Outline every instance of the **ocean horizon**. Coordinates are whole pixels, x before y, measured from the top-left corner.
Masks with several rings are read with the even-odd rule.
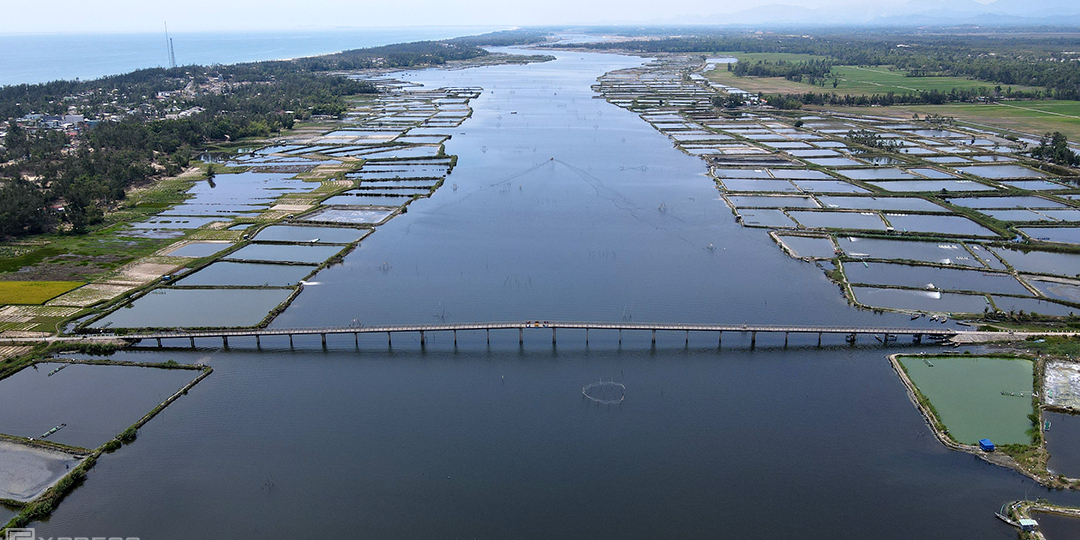
[[[0,85],[32,84],[60,80],[88,80],[142,69],[168,66],[169,60],[164,29],[158,33],[0,34]],[[333,53],[345,50],[424,40],[446,39],[495,31],[510,28],[503,26],[431,26],[396,28],[360,28],[284,31],[181,32],[169,33],[178,65],[208,65],[285,59]]]

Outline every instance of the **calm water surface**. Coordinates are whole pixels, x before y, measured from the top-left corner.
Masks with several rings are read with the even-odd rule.
[[[169,65],[164,30],[159,34],[0,34],[0,85],[43,82],[60,79],[91,78]],[[187,32],[171,32],[178,65],[202,64],[206,65],[293,58],[417,40],[443,39],[498,30],[492,27],[415,27],[407,29],[361,29],[310,31],[201,33]]]
[[[127,352],[121,358],[211,362],[216,372],[143,429],[136,443],[104,458],[47,523],[37,523],[38,535],[133,534],[148,538],[300,536],[394,538],[601,538],[718,537],[729,531],[751,531],[761,538],[1015,538],[1015,532],[992,516],[1002,503],[1029,495],[1078,504],[1080,495],[1049,492],[1012,472],[945,449],[935,441],[878,347],[803,349],[810,338],[792,338],[793,349],[781,350],[782,337],[759,337],[757,352],[746,350],[747,336],[724,335],[724,352],[716,353],[716,337],[662,333],[654,350],[645,335],[626,333],[621,352],[615,333],[594,332],[586,349],[582,333],[560,332],[558,348],[542,330],[534,330],[519,349],[516,333],[465,334],[456,348],[448,335],[430,335],[422,353],[414,336],[396,337],[391,351],[383,337],[331,337],[325,351],[316,337],[298,338],[293,352],[286,339],[230,340],[232,351]],[[378,229],[342,263],[319,273],[274,326],[300,326],[520,319],[908,324],[908,318],[854,311],[818,268],[786,257],[766,235],[737,226],[700,161],[674,150],[670,141],[634,115],[596,99],[588,87],[605,71],[639,65],[639,58],[561,52],[556,63],[409,74],[430,87],[482,85],[472,118],[453,131],[446,151],[461,157],[446,186]],[[581,386],[604,379],[626,383],[626,400],[619,406],[598,406],[582,398]]]

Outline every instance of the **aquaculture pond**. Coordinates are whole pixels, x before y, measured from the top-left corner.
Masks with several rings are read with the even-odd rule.
[[[777,235],[781,242],[795,253],[799,257],[832,258],[835,256],[835,247],[830,239],[826,237],[818,237],[787,235]]]
[[[810,192],[825,193],[869,193],[870,191],[864,188],[845,182],[837,180],[808,180],[796,179],[791,182],[802,190]]]
[[[1079,518],[1039,512],[1034,512],[1031,517],[1039,523],[1039,529],[1043,535],[1048,540],[1070,540],[1076,538],[1080,538],[1080,520]]]
[[[196,207],[226,205],[232,207],[239,205],[257,207],[288,193],[304,193],[319,187],[319,183],[303,181],[285,173],[265,173],[248,171],[234,174],[218,174],[211,180],[198,182],[187,192],[190,196],[184,203],[174,208],[173,212],[181,212],[188,206]]]
[[[959,166],[954,168],[958,171],[984,178],[993,179],[1018,178],[1040,178],[1048,176],[1041,172],[1018,165],[972,165],[970,166]]]
[[[1018,270],[1024,272],[1070,276],[1080,276],[1080,255],[1075,254],[1038,251],[1024,251],[995,248],[995,252]]]
[[[1025,280],[1045,295],[1051,298],[1076,303],[1080,303],[1080,281],[1063,282],[1060,278],[1041,278],[1037,276],[1024,276]]]
[[[315,264],[323,262],[342,250],[342,246],[328,245],[320,245],[311,243],[303,244],[250,244],[228,255],[227,259],[237,261],[257,261],[290,262]]]
[[[1013,276],[1003,273],[995,273],[973,270],[873,262],[869,263],[847,263],[844,267],[849,281],[854,283],[903,286],[924,289],[939,289],[999,293],[1023,296],[1031,296],[1030,292]]]
[[[789,181],[778,179],[762,179],[722,178],[721,181],[726,189],[730,191],[741,192],[794,192],[799,189]]]
[[[742,223],[748,226],[767,227],[794,228],[798,225],[781,210],[761,209],[743,209],[739,212],[742,219]]]
[[[303,242],[347,244],[358,240],[370,231],[362,229],[342,227],[328,227],[285,225],[272,225],[261,230],[254,238],[259,241],[270,242]]]
[[[218,261],[177,281],[177,286],[258,286],[275,287],[294,286],[303,278],[314,272],[316,266],[298,265],[266,264]]]
[[[857,302],[866,306],[904,310],[911,310],[935,313],[982,313],[990,304],[984,295],[951,293],[935,291],[853,286],[851,288]]]
[[[802,225],[809,228],[826,228],[856,230],[885,230],[886,226],[878,214],[871,213],[830,211],[792,211],[788,214]]]
[[[857,180],[896,180],[915,179],[919,177],[899,168],[881,167],[883,168],[859,169],[846,169],[838,172],[845,177]]]
[[[158,289],[112,312],[90,326],[97,328],[129,328],[152,327],[158,328],[197,327],[241,327],[252,326],[264,319],[271,310],[286,300],[293,291],[289,289]]]
[[[998,310],[1006,312],[1016,312],[1035,313],[1047,315],[1062,316],[1068,316],[1080,313],[1080,309],[1070,306],[1055,303],[1040,299],[1032,298],[1020,298],[995,295],[993,297],[994,305]]]
[[[352,224],[379,224],[391,217],[397,209],[390,208],[352,209],[339,207],[331,207],[314,212],[303,217],[301,221]]]
[[[32,501],[69,472],[71,467],[75,467],[82,461],[81,457],[67,453],[0,439],[0,468],[3,472],[0,476],[0,499],[24,502]],[[4,505],[0,505],[0,519],[7,521],[15,514],[14,510]]]
[[[0,433],[39,438],[54,427],[67,424],[49,436],[45,440],[87,448],[95,448],[119,434],[152,409],[198,376],[199,372],[195,370],[76,364],[49,362],[26,368],[0,382],[0,408],[6,412],[0,422]]]
[[[1030,444],[1031,438],[1027,431],[1033,427],[1028,415],[1032,413],[1033,363],[1023,359],[971,356],[900,356],[899,361],[920,392],[930,400],[952,437],[960,443],[973,444],[986,437],[996,444]]]
[[[978,182],[966,180],[918,180],[904,181],[898,180],[896,181],[885,181],[871,182],[871,184],[884,190],[894,192],[944,192],[988,191],[998,189]]]
[[[829,208],[860,210],[877,210],[923,212],[948,212],[948,209],[921,198],[911,197],[886,197],[852,196],[822,195],[817,198],[822,204]]]
[[[907,232],[939,233],[948,235],[986,237],[995,238],[1000,236],[995,232],[964,216],[945,215],[903,214],[889,213],[885,217],[896,231]]]
[[[1042,415],[1044,420],[1049,422],[1049,429],[1044,432],[1047,450],[1050,455],[1047,465],[1048,470],[1056,474],[1062,474],[1071,478],[1080,478],[1080,416],[1058,412],[1044,411]]]
[[[848,257],[860,258],[909,260],[965,266],[982,267],[979,259],[966,250],[963,244],[958,242],[932,242],[901,240],[893,240],[844,236],[838,238],[838,243]]]
[[[413,198],[411,193],[407,192],[392,193],[388,192],[382,193],[375,193],[365,190],[360,190],[353,192],[345,192],[337,196],[329,198],[326,204],[333,204],[347,206],[353,205],[394,207],[403,205],[410,202]]]
[[[166,255],[176,257],[192,257],[197,258],[206,257],[222,251],[234,245],[229,242],[191,242],[166,253]]]
[[[1018,230],[1034,239],[1058,243],[1076,244],[1080,244],[1080,228],[1023,227]]]
[[[737,207],[755,207],[778,208],[789,207],[818,208],[819,206],[815,200],[809,197],[771,196],[734,195],[727,198]]]
[[[1013,196],[1011,197],[971,197],[950,199],[949,202],[956,205],[971,208],[981,209],[1012,208],[1060,208],[1068,206],[1065,204],[1041,197],[1031,196]]]

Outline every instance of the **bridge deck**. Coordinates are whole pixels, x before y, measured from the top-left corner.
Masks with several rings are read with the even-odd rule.
[[[39,341],[62,342],[87,342],[116,340],[133,341],[149,339],[180,339],[350,334],[442,332],[496,330],[552,329],[655,331],[781,333],[864,335],[919,336],[933,335],[952,337],[965,332],[949,328],[826,326],[737,324],[643,323],[619,322],[517,321],[503,322],[489,322],[333,327],[295,328],[208,329],[189,331],[182,330],[124,334],[92,334],[38,338],[0,338],[0,341],[15,342]]]

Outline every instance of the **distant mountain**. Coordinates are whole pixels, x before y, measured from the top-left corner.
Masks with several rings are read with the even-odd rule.
[[[1070,25],[1080,23],[1080,3],[1075,0],[996,0],[988,4],[967,0],[911,0],[901,4],[871,4],[863,3],[814,9],[782,4],[772,4],[729,14],[708,16],[697,19],[698,23],[717,24],[784,26],[799,25],[875,25],[888,26],[907,25],[968,24],[1006,26],[1013,25]]]

